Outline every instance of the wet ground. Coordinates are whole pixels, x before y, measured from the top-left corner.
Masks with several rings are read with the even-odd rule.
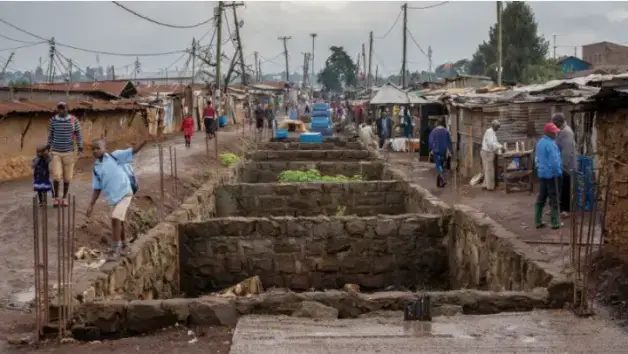
[[[483,316],[469,315],[449,317],[436,317],[432,323],[403,322],[401,311],[396,317],[385,317],[344,320],[315,320],[287,317],[253,316],[240,319],[233,338],[230,354],[280,354],[359,353],[363,354],[460,353],[625,353],[628,339],[622,331],[604,321],[592,318],[575,321],[571,313],[565,310],[502,314]]]
[[[34,330],[34,315],[30,312],[29,303],[34,297],[32,180],[25,179],[0,184],[0,222],[3,226],[0,230],[0,315],[3,319],[0,323],[0,352],[4,352],[4,338],[10,334],[23,334]],[[190,194],[204,181],[217,175],[224,169],[214,157],[214,143],[210,142],[210,157],[207,156],[204,135],[198,132],[194,137],[191,148],[185,148],[183,137],[178,134],[164,142],[165,205],[167,214],[177,206],[183,198]],[[133,164],[140,186],[127,221],[135,230],[148,229],[159,220],[157,213],[161,192],[158,146],[152,142],[139,152]],[[84,215],[91,196],[91,166],[89,161],[84,161],[71,186],[71,194],[75,195],[77,204],[76,221],[75,248],[86,246],[93,249],[103,248],[111,233],[108,207],[102,197],[96,204],[92,218],[88,219]],[[241,153],[251,142],[244,136],[242,130],[226,129],[218,132],[219,153],[230,152]],[[56,280],[57,259],[56,246],[57,210],[49,206],[48,211],[50,282]],[[178,197],[174,192],[174,178],[170,177],[170,166],[169,145],[176,147]],[[92,270],[84,262],[76,261],[74,269],[74,281],[78,282],[87,277]]]

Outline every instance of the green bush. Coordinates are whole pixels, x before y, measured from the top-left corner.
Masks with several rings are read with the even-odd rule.
[[[344,175],[331,176],[321,175],[319,171],[315,169],[311,169],[306,171],[300,170],[287,170],[280,173],[279,178],[279,182],[339,182],[360,181],[363,179],[359,174],[351,177],[343,176]]]
[[[237,162],[240,160],[240,157],[232,153],[224,153],[219,155],[219,157],[221,165],[228,167]]]

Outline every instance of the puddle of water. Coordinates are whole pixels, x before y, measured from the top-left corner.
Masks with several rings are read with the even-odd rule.
[[[35,287],[31,287],[23,291],[15,293],[10,296],[10,301],[11,305],[18,307],[22,306],[34,301],[35,299]]]

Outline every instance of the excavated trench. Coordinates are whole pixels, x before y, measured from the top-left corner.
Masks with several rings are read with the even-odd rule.
[[[234,325],[239,316],[250,314],[302,315],[315,304],[340,318],[354,318],[366,313],[382,310],[401,310],[405,301],[415,299],[422,294],[430,294],[436,314],[466,313],[483,314],[563,306],[569,296],[570,283],[550,264],[543,263],[536,253],[480,212],[464,206],[449,207],[420,186],[406,182],[394,166],[389,166],[375,153],[364,149],[359,143],[336,138],[321,144],[301,144],[294,142],[268,142],[249,154],[219,184],[203,187],[174,213],[136,244],[129,259],[106,270],[76,297],[81,303],[75,314],[74,334],[80,339],[92,339],[100,335],[144,333],[175,323]],[[279,174],[287,170],[307,170],[313,168],[325,175],[361,176],[361,181],[337,182],[278,183]]]

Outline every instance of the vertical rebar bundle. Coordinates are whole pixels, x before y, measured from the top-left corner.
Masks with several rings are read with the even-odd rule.
[[[173,193],[175,200],[180,201],[178,190],[178,179],[177,164],[176,147],[172,145],[169,146],[170,168],[170,172],[172,180],[172,185]]]
[[[36,195],[33,199],[33,244],[35,279],[35,296],[36,340],[39,341],[46,327],[57,327],[59,338],[64,338],[67,334],[68,325],[71,321],[72,311],[73,257],[75,226],[76,201],[74,196],[69,196],[69,207],[58,207],[57,212],[57,270],[56,303],[51,303],[49,294],[48,233],[48,221],[47,200],[40,206]],[[56,305],[58,310],[55,316],[51,316],[50,309],[51,305]]]
[[[158,148],[159,165],[160,183],[160,197],[161,199],[159,209],[160,218],[162,221],[165,217],[165,196],[164,173],[164,163],[163,146],[159,143]]]

